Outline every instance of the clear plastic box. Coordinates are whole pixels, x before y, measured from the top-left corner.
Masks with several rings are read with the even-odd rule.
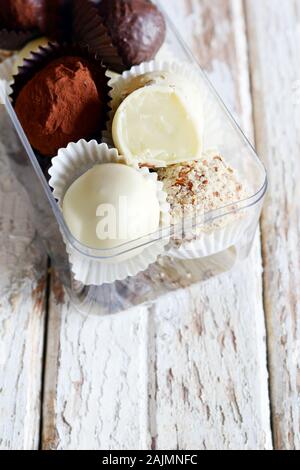
[[[10,165],[18,179],[25,188],[29,197],[37,230],[51,260],[69,294],[71,302],[82,312],[87,313],[106,314],[115,313],[146,302],[151,302],[160,296],[172,291],[209,278],[229,270],[248,256],[258,224],[267,187],[267,178],[265,169],[253,149],[211,85],[199,66],[199,75],[211,98],[217,105],[223,123],[224,143],[219,151],[228,163],[237,169],[242,177],[248,181],[253,189],[253,194],[247,199],[236,203],[234,211],[243,213],[243,225],[234,242],[220,251],[211,250],[208,255],[192,259],[186,256],[174,258],[169,239],[174,229],[167,229],[111,250],[92,250],[84,246],[74,239],[66,226],[61,212],[35,155],[22,129],[8,98],[5,99],[6,116],[1,116],[1,124]],[[100,263],[115,262],[130,251],[144,248],[163,239],[165,243],[163,251],[157,262],[151,265],[143,272],[133,277],[100,286],[87,286],[75,280],[71,269],[64,239],[74,251],[82,256],[96,260]],[[166,14],[167,26],[167,44],[178,60],[197,63]],[[198,223],[210,225],[214,220],[232,217],[232,205],[206,213]]]

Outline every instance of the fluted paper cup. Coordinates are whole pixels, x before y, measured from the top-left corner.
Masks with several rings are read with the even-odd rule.
[[[139,241],[130,243],[130,249],[119,254],[115,254],[115,250],[111,250],[111,256],[106,256],[109,252],[104,250],[106,258],[100,256],[100,250],[88,249],[89,254],[84,253],[84,250],[78,250],[62,232],[75,279],[86,285],[94,285],[99,286],[106,283],[112,283],[118,280],[123,280],[130,276],[134,276],[147,269],[149,265],[155,262],[159,255],[163,254],[168,241],[167,237],[152,240],[146,236],[143,246],[139,246]],[[49,182],[54,194],[61,208],[66,191],[74,181],[95,165],[106,163],[125,163],[124,159],[119,155],[116,149],[109,149],[106,144],[99,144],[95,141],[87,142],[82,140],[77,143],[70,143],[67,148],[59,151],[58,156],[52,159],[52,166],[49,171],[51,178]],[[136,168],[146,180],[152,181],[155,185],[161,213],[160,228],[163,230],[169,226],[169,206],[166,200],[167,196],[162,188],[162,184],[157,181],[157,175],[145,168],[141,169]]]
[[[5,91],[6,96],[8,96],[12,91],[11,87],[13,80],[13,75],[14,65],[16,61],[16,56],[14,55],[10,57],[9,57],[2,62],[0,64],[0,79],[6,82]]]
[[[202,229],[195,227],[193,232],[196,232],[193,239],[187,240],[182,239],[172,240],[168,251],[168,255],[179,259],[195,259],[207,257],[224,251],[236,245],[240,242],[251,225],[251,221],[247,216],[246,211],[240,211],[240,212],[229,214],[222,217],[217,221],[204,224]]]
[[[115,46],[113,45],[112,40],[94,3],[89,0],[76,0],[73,13],[73,31],[74,39],[81,44],[88,47],[91,52],[100,59],[103,63],[113,71],[118,73],[123,72],[126,68]]]

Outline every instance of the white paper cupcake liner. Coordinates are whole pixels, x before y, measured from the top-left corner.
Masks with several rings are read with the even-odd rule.
[[[233,246],[237,245],[243,238],[251,222],[244,211],[242,211],[235,214],[230,214],[223,216],[219,227],[213,222],[210,224],[212,225],[211,230],[208,230],[209,223],[205,224],[205,229],[201,233],[199,229],[196,240],[178,242],[178,247],[174,241],[172,242],[168,251],[168,255],[179,259],[194,259],[207,257],[224,251]]]
[[[111,109],[107,126],[107,132],[105,135],[105,140],[110,146],[112,142],[111,132],[113,119],[116,111],[122,102],[134,89],[130,89],[130,84],[136,77],[154,72],[164,72],[174,77],[174,86],[176,86],[176,76],[185,82],[192,88],[193,86],[198,89],[195,94],[191,95],[193,100],[191,104],[193,110],[197,106],[200,110],[200,115],[199,119],[203,121],[203,155],[209,156],[210,152],[214,152],[220,148],[224,142],[224,133],[219,108],[212,97],[208,88],[201,76],[197,67],[191,64],[185,62],[160,60],[156,60],[149,62],[140,64],[123,73],[118,79],[111,80],[108,85],[111,87],[110,98],[110,105]],[[164,161],[161,166],[165,166]],[[198,96],[200,101],[197,102]],[[166,80],[166,84],[170,85]]]
[[[11,85],[13,82],[13,73],[14,65],[16,60],[16,56],[15,55],[6,59],[1,63],[0,64],[0,80],[6,81],[5,86],[5,95],[7,96],[12,92]],[[0,95],[0,102],[4,103],[4,98],[2,94],[2,98]],[[2,86],[2,91],[3,89],[3,84]]]
[[[159,255],[163,254],[165,247],[169,241],[167,237],[147,243],[143,247],[139,247],[138,243],[125,255],[121,253],[117,254],[112,250],[112,256],[108,259],[99,258],[99,250],[90,250],[90,255],[83,253],[76,248],[62,232],[75,280],[85,285],[100,285],[126,279],[129,276],[134,276],[147,269],[149,265],[155,262]],[[81,139],[78,143],[70,143],[66,149],[60,149],[57,157],[52,158],[52,166],[49,171],[51,178],[48,184],[54,189],[53,193],[61,208],[65,192],[76,179],[97,164],[106,163],[125,163],[123,158],[119,156],[116,149],[109,149],[105,143],[99,144],[95,141],[87,142]],[[161,213],[161,229],[169,226],[170,219],[169,214],[169,205],[166,201],[168,195],[162,190],[163,185],[157,181],[157,175],[145,168],[141,169],[135,168],[142,173],[145,179],[150,179],[156,184]]]

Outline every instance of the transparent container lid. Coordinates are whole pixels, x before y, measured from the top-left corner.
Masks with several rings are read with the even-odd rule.
[[[227,204],[217,209],[202,214],[197,218],[196,227],[194,218],[183,223],[194,228],[208,226],[219,219],[227,217],[242,210],[246,218],[249,210],[249,224],[252,223],[250,209],[256,206],[259,208],[267,188],[267,177],[265,169],[251,145],[227,109],[193,56],[169,18],[161,1],[156,2],[165,15],[167,24],[167,33],[166,44],[172,51],[176,59],[192,64],[198,68],[199,77],[218,113],[218,117],[222,122],[223,141],[217,150],[227,163],[237,170],[241,178],[245,181],[251,189],[251,193],[248,198]],[[7,94],[4,90],[8,87],[2,83],[2,94],[5,107],[46,196],[48,202],[66,242],[78,253],[87,257],[101,261],[112,261],[135,250],[144,248],[160,240],[168,240],[181,230],[182,223],[158,230],[154,233],[150,233],[143,237],[130,242],[124,243],[112,249],[93,249],[84,245],[74,238],[65,222],[63,215],[54,197],[33,150],[21,126]]]

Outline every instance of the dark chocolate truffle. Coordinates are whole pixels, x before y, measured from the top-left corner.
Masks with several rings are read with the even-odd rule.
[[[44,23],[46,7],[45,0],[0,0],[0,27],[10,30],[29,30],[40,29]]]
[[[102,0],[99,6],[99,12],[106,26],[114,44],[122,58],[124,62],[127,66],[137,65],[143,62],[153,59],[164,42],[166,31],[166,27],[163,15],[151,1],[147,0]]]
[[[73,0],[0,0],[0,30],[6,30],[12,34],[9,39],[14,40],[13,32],[31,32],[32,34],[41,33],[51,39],[58,40],[68,40],[71,36],[71,17],[73,5]]]
[[[87,139],[100,134],[105,118],[105,97],[101,95],[101,87],[96,81],[93,68],[87,60],[79,57],[71,56],[66,56],[54,60],[36,74],[21,90],[16,100],[15,109],[22,126],[33,148],[37,150],[43,156],[54,156],[60,148],[65,147],[71,142],[75,142],[82,138]]]

